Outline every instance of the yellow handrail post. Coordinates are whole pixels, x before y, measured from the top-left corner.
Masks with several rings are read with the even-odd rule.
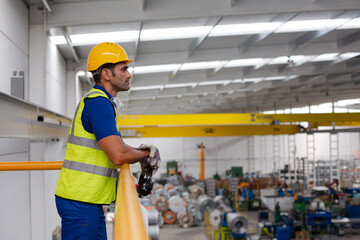
[[[200,148],[200,180],[204,181],[205,180],[204,173],[204,147],[203,143],[201,143]]]
[[[120,177],[118,187],[116,205],[115,213],[114,230],[113,240],[148,240],[148,236],[146,231],[139,204],[138,197],[135,186],[134,180],[131,173],[130,169],[129,164],[122,164],[120,172]]]

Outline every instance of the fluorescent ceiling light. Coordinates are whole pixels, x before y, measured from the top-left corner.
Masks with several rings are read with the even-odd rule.
[[[323,54],[318,56],[311,60],[311,62],[329,61],[333,61],[337,59],[338,53],[325,53],[327,54]]]
[[[138,39],[139,33],[140,32],[136,30],[134,31],[129,31],[111,32],[95,33],[70,35],[71,42],[75,45],[86,45],[95,44],[103,42],[118,42],[122,43],[127,42],[132,42]]]
[[[314,20],[294,21],[289,21],[285,23],[281,26],[274,32],[278,33],[294,32],[311,31],[315,31],[340,26],[347,19],[323,19],[321,20]]]
[[[255,23],[241,24],[219,25],[215,26],[214,28],[209,35],[209,37],[227,36],[234,35],[240,35],[257,34],[266,32],[273,31],[279,27],[280,25],[281,27],[282,22],[264,22],[260,23]]]
[[[162,85],[150,85],[152,86],[147,86],[131,87],[130,90],[133,91],[147,90],[162,89],[163,89],[164,86]]]
[[[180,67],[180,71],[190,70],[194,70],[207,69],[217,68],[220,66],[224,65],[227,61],[210,61],[206,62],[201,62],[185,63]]]
[[[355,18],[341,26],[341,27],[338,28],[340,29],[353,29],[360,28],[360,18]]]
[[[175,39],[179,39],[194,38],[206,35],[213,28],[210,26],[197,26],[193,27],[188,27],[174,28],[152,29],[146,29],[141,31],[140,41],[144,41],[163,40]]]
[[[51,41],[52,42],[56,45],[65,44],[67,44],[67,42],[64,36],[49,36],[49,38]]]
[[[225,68],[234,67],[252,66],[257,66],[255,65],[263,64],[266,60],[262,58],[250,58],[248,59],[237,59],[229,61],[230,62],[225,65]]]
[[[142,66],[134,67],[134,74],[155,73],[158,72],[169,72],[177,70],[180,66],[180,64],[164,64],[162,65],[156,65]]]

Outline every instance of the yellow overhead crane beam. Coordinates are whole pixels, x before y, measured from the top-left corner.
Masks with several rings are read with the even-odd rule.
[[[300,114],[271,114],[249,113],[215,113],[211,114],[184,114],[162,115],[123,115],[118,118],[118,124],[123,127],[128,126],[163,126],[176,125],[180,126],[209,125],[232,125],[255,124],[289,123],[300,122],[323,123],[352,122],[360,122],[360,113],[322,113]]]
[[[151,137],[207,137],[230,136],[241,136],[264,135],[272,135],[291,134],[295,134],[300,132],[300,128],[295,125],[241,125],[225,126],[213,125],[211,126],[193,126],[161,127],[140,127],[124,128],[120,128],[120,131],[123,137],[140,137],[144,138]]]
[[[332,113],[298,114],[270,114],[248,113],[224,113],[218,114],[184,114],[162,115],[123,115],[118,118],[118,125],[123,137],[180,137],[233,136],[269,135],[294,134],[305,130],[298,125],[299,122],[310,122],[312,128],[320,126],[360,126],[360,113]]]

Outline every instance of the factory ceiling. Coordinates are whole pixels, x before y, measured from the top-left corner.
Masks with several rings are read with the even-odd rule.
[[[86,60],[89,52],[95,44],[105,41],[112,41],[122,45],[134,62],[129,64],[133,77],[130,91],[119,95],[124,103],[127,114],[154,114],[252,112],[306,106],[345,99],[359,98],[360,84],[360,1],[356,0],[217,0],[122,0],[115,1],[66,0],[23,0],[30,7],[30,26],[43,25],[48,29],[48,36],[55,44],[65,59],[76,62],[77,69],[85,73],[79,78],[87,78],[86,69]]]

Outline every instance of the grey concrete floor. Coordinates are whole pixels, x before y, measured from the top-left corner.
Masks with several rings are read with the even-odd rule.
[[[184,228],[180,227],[177,223],[172,225],[164,225],[161,229],[160,227],[159,236],[159,240],[209,240],[206,238],[205,231],[205,227],[196,227]]]
[[[183,228],[176,224],[171,225],[165,225],[160,229],[159,234],[159,240],[211,240],[205,234],[205,227],[197,227]],[[317,240],[360,240],[360,227],[357,229],[353,228],[345,230],[343,236],[332,235],[326,234],[316,235],[314,239]],[[248,235],[247,239],[252,239],[252,236],[256,233],[257,219],[258,214],[257,211],[251,211],[247,212],[240,212],[244,217],[248,219],[248,228],[247,235]],[[269,238],[263,237],[260,239],[271,239]],[[273,217],[271,212],[270,217]]]

